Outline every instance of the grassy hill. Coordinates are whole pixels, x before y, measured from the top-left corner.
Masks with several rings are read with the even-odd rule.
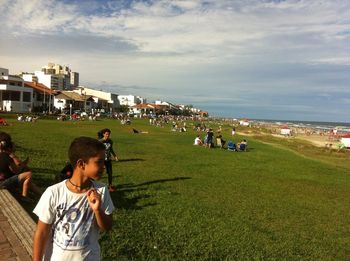
[[[113,163],[114,181],[117,186],[117,192],[111,194],[117,209],[114,215],[115,226],[111,232],[103,234],[100,242],[104,260],[238,260],[242,259],[333,260],[346,260],[350,255],[350,170],[347,151],[341,162],[336,161],[336,154],[329,155],[316,148],[310,148],[305,145],[294,146],[286,142],[268,138],[261,139],[248,137],[249,151],[239,153],[193,146],[193,141],[197,133],[189,129],[187,133],[170,132],[170,125],[163,128],[149,126],[147,121],[134,120],[131,126],[121,124],[116,120],[104,120],[92,122],[60,122],[53,120],[40,120],[35,123],[9,121],[12,125],[0,129],[10,133],[18,146],[18,154],[24,157],[29,156],[36,183],[44,187],[53,184],[54,177],[62,168],[67,158],[67,149],[73,138],[84,135],[96,137],[98,130],[108,126],[112,131],[112,137],[120,162]],[[131,127],[148,132],[148,134],[133,134]],[[224,126],[223,136],[228,139],[230,128]],[[246,137],[236,135],[235,142]],[[105,175],[101,182],[108,182]]]

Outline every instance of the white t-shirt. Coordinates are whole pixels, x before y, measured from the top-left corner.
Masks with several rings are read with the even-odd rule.
[[[100,248],[98,243],[99,235],[99,230],[92,210],[90,207],[85,193],[76,193],[72,192],[66,187],[66,180],[52,186],[48,187],[41,197],[33,212],[38,216],[39,220],[47,224],[52,224],[52,228],[51,239],[43,260],[92,260],[90,261],[100,260]],[[93,186],[101,196],[102,201],[101,208],[105,214],[110,215],[115,209],[108,190],[105,185],[92,181]]]
[[[196,137],[194,141],[194,145],[201,145],[202,143],[201,139],[198,137]]]

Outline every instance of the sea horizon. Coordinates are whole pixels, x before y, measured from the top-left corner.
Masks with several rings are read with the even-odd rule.
[[[314,128],[318,129],[329,130],[337,128],[339,131],[346,132],[350,132],[350,122],[328,121],[321,121],[299,120],[274,119],[254,118],[249,118],[229,117],[211,117],[213,118],[226,119],[230,119],[234,120],[235,119],[239,120],[242,119],[246,119],[249,121],[259,123],[267,123],[276,124],[287,125],[291,127],[305,127]]]

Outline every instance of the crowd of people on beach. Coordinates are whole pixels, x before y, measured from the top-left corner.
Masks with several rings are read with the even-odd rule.
[[[223,149],[225,148],[226,140],[224,140],[222,135],[221,132],[221,128],[217,131],[217,135],[215,137],[215,143],[214,140],[214,133],[212,129],[208,128],[204,137],[204,139],[202,139],[200,134],[198,134],[194,140],[194,141],[193,145],[198,146],[203,146],[206,148],[213,148],[217,147]],[[247,141],[248,140],[244,139],[241,142],[237,143],[233,142],[235,141],[229,140],[227,143],[227,150],[232,151],[246,151],[247,149]],[[234,136],[236,132],[232,131],[232,136]]]

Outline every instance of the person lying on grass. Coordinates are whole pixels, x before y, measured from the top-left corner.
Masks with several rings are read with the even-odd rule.
[[[70,161],[74,169],[72,177],[59,183],[47,188],[33,211],[39,218],[34,236],[33,257],[34,261],[49,260],[81,260],[96,261],[100,260],[99,230],[109,231],[112,227],[112,214],[114,207],[112,200],[107,187],[95,181],[100,179],[104,169],[105,146],[99,141],[89,137],[78,137],[71,144],[68,152]]]
[[[134,134],[148,134],[148,131],[143,131],[132,128]]]

